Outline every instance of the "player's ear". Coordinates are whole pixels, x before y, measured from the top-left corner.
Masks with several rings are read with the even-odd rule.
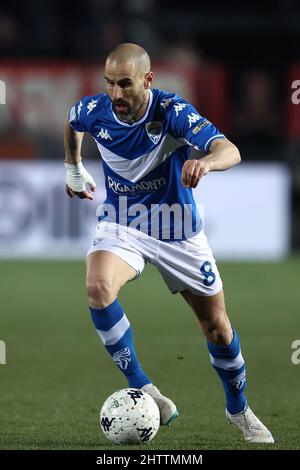
[[[152,83],[154,79],[154,73],[151,71],[149,72],[145,75],[145,80],[144,82],[145,88],[150,88]]]

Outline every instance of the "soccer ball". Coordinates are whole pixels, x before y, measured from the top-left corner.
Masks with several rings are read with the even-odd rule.
[[[158,431],[160,423],[160,414],[158,406],[152,397],[147,393],[139,389],[131,388],[125,388],[115,392],[107,398],[102,407],[100,413],[100,426],[107,439],[116,444],[133,444],[146,443],[152,440]]]

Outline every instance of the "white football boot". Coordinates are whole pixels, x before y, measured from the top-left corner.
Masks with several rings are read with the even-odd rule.
[[[150,395],[154,399],[158,406],[160,413],[160,424],[169,426],[173,421],[179,414],[176,405],[168,398],[161,394],[158,388],[151,384],[145,384],[141,389]]]
[[[274,444],[274,439],[271,433],[263,424],[254,414],[251,409],[247,405],[244,411],[233,415],[229,413],[227,409],[226,409],[225,413],[229,423],[234,425],[241,430],[243,434],[246,441],[252,443],[267,443]]]

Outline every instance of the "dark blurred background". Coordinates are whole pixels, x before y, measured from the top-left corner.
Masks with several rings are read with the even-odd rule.
[[[30,159],[54,160],[63,158],[61,127],[68,108],[82,96],[103,91],[102,71],[105,56],[117,44],[123,42],[136,42],[146,48],[152,58],[154,71],[157,75],[156,86],[174,90],[194,103],[200,112],[214,122],[239,148],[244,162],[281,162],[288,167],[292,180],[290,197],[292,205],[291,244],[293,249],[300,249],[300,104],[292,103],[293,82],[300,79],[300,2],[295,0],[280,0],[259,2],[220,2],[153,0],[86,0],[80,3],[55,0],[29,0],[25,2],[11,1],[0,7],[0,79],[5,81],[7,88],[7,106],[0,106],[0,156],[3,160]],[[98,158],[98,150],[88,138],[84,145],[85,157],[92,159]]]

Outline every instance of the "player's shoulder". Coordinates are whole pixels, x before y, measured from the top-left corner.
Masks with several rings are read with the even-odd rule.
[[[109,100],[108,96],[104,93],[99,93],[101,94],[85,96],[78,101],[70,108],[67,116],[70,124],[75,130],[82,132],[86,131],[90,131],[95,121],[104,117],[107,113],[109,105]]]
[[[168,91],[159,89],[153,89],[153,99],[156,109],[160,109],[160,113],[167,121],[171,121],[178,118],[182,114],[184,115],[189,113],[195,111],[194,107],[186,100],[177,94],[173,92]]]
[[[161,109],[166,112],[171,110],[171,109],[175,107],[173,106],[178,103],[183,103],[187,104],[189,103],[177,94],[176,93],[161,89],[156,88],[152,90],[153,94],[153,101],[155,105]]]
[[[81,106],[81,111],[84,115],[89,116],[92,112],[93,114],[96,112],[98,113],[104,110],[108,104],[109,98],[108,100],[108,95],[104,93],[99,93],[101,94],[85,96],[79,101],[79,106]]]
[[[185,126],[186,122],[190,122],[191,118],[193,120],[196,113],[200,120],[200,116],[196,110],[193,105],[183,98],[176,93],[163,90],[159,89],[154,89],[154,100],[156,103],[156,109],[160,108],[160,113],[161,119],[168,128],[169,125],[172,129],[177,126]]]
[[[108,96],[104,92],[99,94],[95,95],[84,96],[71,107],[68,114],[68,118],[69,122],[75,130],[81,131],[85,130],[89,130],[93,124],[95,120],[101,118],[102,115],[106,115],[109,104]]]

